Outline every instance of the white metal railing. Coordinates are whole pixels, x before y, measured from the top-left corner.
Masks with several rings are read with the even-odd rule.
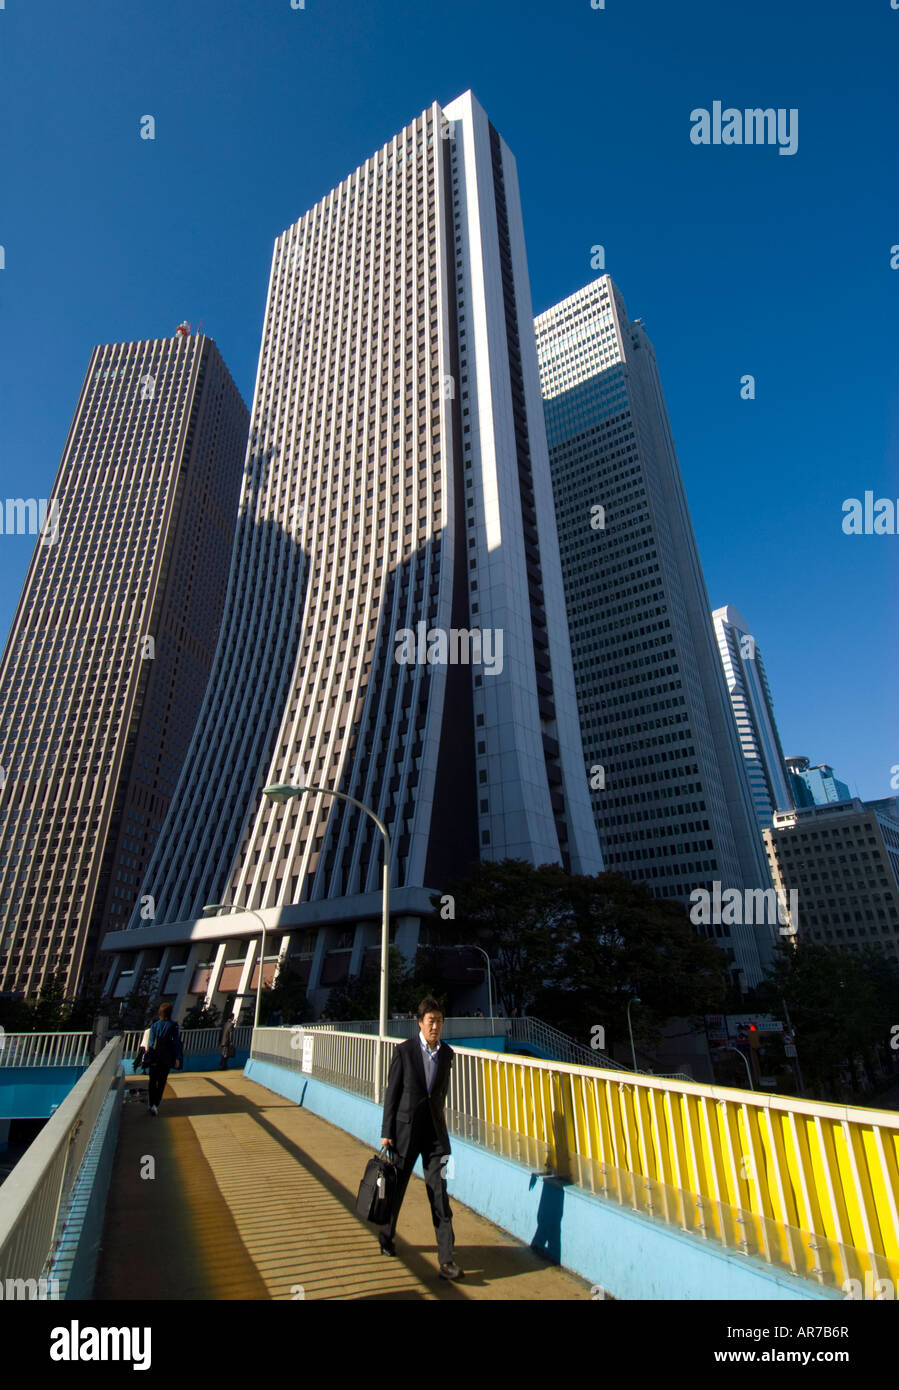
[[[449,1017],[444,1019],[442,1035],[448,1039],[456,1037],[508,1036],[512,1021],[506,1018],[462,1017]],[[318,1022],[300,1025],[306,1032],[347,1032],[378,1035],[379,1021],[375,1019]],[[413,1037],[420,1029],[416,1018],[399,1017],[387,1020],[387,1035],[399,1039]]]
[[[441,1035],[450,1042],[453,1038],[502,1037],[525,1046],[529,1044],[549,1052],[553,1058],[572,1064],[630,1072],[636,1075],[658,1075],[673,1079],[689,1081],[694,1079],[685,1073],[655,1073],[633,1068],[612,1058],[603,1052],[584,1047],[559,1030],[532,1016],[520,1017],[473,1017],[448,1017],[444,1021]],[[350,1020],[301,1025],[307,1031],[356,1032],[378,1034],[378,1020]],[[403,1038],[414,1036],[418,1030],[417,1019],[395,1018],[387,1021],[387,1035]]]
[[[220,1051],[221,1026],[203,1029],[179,1029],[185,1056]],[[131,1061],[135,1058],[139,1049],[141,1039],[147,1026],[141,1029],[128,1030],[122,1035],[124,1047],[123,1056]],[[234,1029],[232,1040],[236,1051],[249,1049],[253,1029],[252,1025],[242,1025]]]
[[[88,1031],[60,1032],[0,1034],[0,1067],[60,1066],[87,1065],[90,1059],[92,1033]],[[219,1051],[220,1045],[221,1027],[180,1031],[185,1056]],[[110,1033],[107,1037],[121,1037],[123,1044],[123,1057],[133,1061],[146,1028],[128,1030],[122,1034]],[[252,1025],[242,1025],[234,1030],[232,1039],[236,1051],[248,1050],[253,1030]]]
[[[379,1092],[375,1085],[379,1044],[378,1037],[328,1029],[312,1030],[299,1025],[294,1027],[262,1027],[256,1030],[251,1045],[251,1058],[267,1061],[298,1071],[303,1069],[303,1037],[308,1034],[314,1037],[314,1075],[321,1080],[371,1099],[383,1092],[383,1085]],[[383,1049],[381,1077],[385,1078],[393,1048],[401,1040],[393,1037]]]
[[[109,1041],[56,1110],[0,1188],[0,1279],[40,1279],[50,1267],[55,1245],[73,1187],[110,1089],[116,1085],[121,1071],[122,1043],[120,1038]]]
[[[73,1032],[10,1033],[0,1036],[0,1067],[57,1066],[85,1065],[90,1059],[91,1033],[83,1031]]]

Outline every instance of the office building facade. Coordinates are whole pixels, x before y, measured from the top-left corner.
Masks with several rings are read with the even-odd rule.
[[[584,753],[592,772],[591,797],[606,867],[643,882],[657,896],[688,902],[691,891],[718,883],[740,890],[771,887],[710,622],[708,600],[652,346],[640,321],[631,321],[612,279],[606,275],[543,313],[535,322]],[[748,986],[757,981],[777,930],[711,924],[701,929],[716,939]]]
[[[763,834],[775,887],[783,893],[796,890],[798,908],[795,939],[857,952],[869,946],[899,958],[899,799],[894,797],[867,802],[854,798],[838,804],[824,804],[776,813],[772,827]]]
[[[133,973],[151,959],[176,1005],[248,995],[259,982],[258,939],[264,922],[272,951],[307,982],[314,1004],[358,971],[378,941],[383,844],[373,821],[329,791],[355,796],[390,830],[392,927],[396,944],[410,956],[435,892],[483,858],[563,863],[586,873],[601,868],[577,718],[514,158],[470,92],[448,106],[428,108],[279,237],[275,245],[226,619],[205,706],[177,798],[142,891],[154,898],[154,926],[145,925],[135,907],[130,930],[107,939]],[[276,806],[261,794],[264,785],[277,782],[325,788]],[[189,978],[169,977],[171,953],[190,942]],[[201,911],[210,902],[234,909],[207,921]]]
[[[35,547],[0,668],[0,970],[0,989],[35,994],[50,974],[73,992],[91,971],[101,935],[126,922],[173,794],[204,692],[222,613],[249,415],[213,341],[182,330],[169,339],[107,345],[94,348],[49,503],[46,525]]]
[[[774,811],[792,809],[794,802],[774,714],[773,703],[760,648],[743,615],[731,605],[714,610],[712,616],[719,654],[738,734],[745,769],[759,827],[762,831],[772,826]]]

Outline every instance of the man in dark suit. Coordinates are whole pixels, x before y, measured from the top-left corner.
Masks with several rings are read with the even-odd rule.
[[[454,1281],[464,1274],[453,1258],[454,1238],[445,1174],[447,1158],[451,1151],[444,1113],[454,1051],[440,1039],[444,1016],[438,1001],[428,996],[418,1005],[419,1034],[396,1047],[387,1079],[381,1145],[395,1149],[398,1157],[397,1186],[392,1219],[379,1229],[381,1254],[396,1255],[393,1243],[399,1211],[417,1158],[421,1157],[436,1236],[441,1277]]]

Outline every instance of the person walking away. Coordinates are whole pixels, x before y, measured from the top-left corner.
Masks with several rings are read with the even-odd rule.
[[[171,1019],[172,1005],[167,1002],[159,1005],[158,1016],[149,1029],[149,1072],[148,1095],[149,1113],[157,1116],[168,1075],[173,1066],[180,1069],[183,1065],[183,1048],[178,1025]]]
[[[235,1056],[235,1047],[233,1039],[234,1031],[234,1021],[233,1016],[229,1016],[225,1021],[221,1030],[220,1043],[221,1055],[219,1069],[224,1070],[228,1069],[228,1059]]]
[[[444,1113],[454,1053],[447,1043],[440,1040],[444,1017],[439,1001],[428,995],[417,1008],[419,1033],[396,1047],[389,1071],[384,1107],[381,1145],[396,1151],[398,1168],[396,1193],[391,1220],[379,1228],[379,1245],[383,1255],[396,1256],[393,1242],[399,1211],[417,1158],[421,1156],[437,1242],[440,1277],[450,1280],[461,1279],[464,1272],[454,1260],[454,1236],[445,1175],[447,1159],[451,1151]]]

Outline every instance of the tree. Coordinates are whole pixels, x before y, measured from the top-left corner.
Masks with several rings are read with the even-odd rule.
[[[157,1005],[159,988],[158,969],[146,969],[141,975],[128,995],[120,1001],[118,1017],[111,1017],[111,1026],[120,1028],[124,1031],[145,1028],[152,1018]]]
[[[286,962],[282,962],[272,986],[263,986],[260,1008],[260,1023],[264,1024],[275,1015],[280,1015],[282,1023],[287,1024],[309,1022],[313,1012],[308,998],[306,984],[295,971]]]
[[[716,945],[698,935],[682,905],[654,898],[645,886],[619,874],[607,872],[594,876],[576,876],[569,883],[570,914],[559,930],[559,952],[545,986],[534,998],[534,1012],[587,1046],[597,1024],[604,1029],[606,1053],[628,1041],[627,1002],[636,997],[641,1003],[630,1010],[634,1038],[650,1048],[661,1039],[661,1025],[672,1017],[692,1018],[698,1026],[702,1015],[719,1010],[727,994],[728,960]]]
[[[440,927],[450,943],[482,945],[490,957],[496,996],[506,1013],[524,1013],[556,964],[560,940],[560,929],[571,909],[567,896],[571,878],[559,865],[547,864],[536,868],[523,861],[508,859],[502,861],[477,863],[466,879],[449,885],[446,894],[431,899],[437,908],[448,894],[453,899],[455,916]]]
[[[893,962],[877,951],[857,955],[841,948],[809,942],[799,942],[796,947],[782,943],[754,996],[760,1008],[778,1015],[785,1001],[796,1033],[801,1067],[809,1093],[820,1099],[842,1100],[854,1087],[843,1079],[843,1070],[862,1058],[872,1059],[875,1046],[889,1038],[889,1023],[899,1015],[899,975]]]
[[[200,999],[185,1013],[180,1025],[181,1031],[189,1031],[207,1028],[217,1028],[221,1026],[222,1020],[222,1011],[214,1005],[206,1005],[204,1000]]]
[[[364,963],[361,974],[349,978],[344,985],[335,986],[329,994],[325,1011],[330,1019],[338,1021],[379,1019],[380,1009],[380,962],[370,959]],[[401,952],[395,947],[390,947],[388,955],[388,996],[393,1012],[399,1007],[397,1001],[406,985],[407,968]]]

